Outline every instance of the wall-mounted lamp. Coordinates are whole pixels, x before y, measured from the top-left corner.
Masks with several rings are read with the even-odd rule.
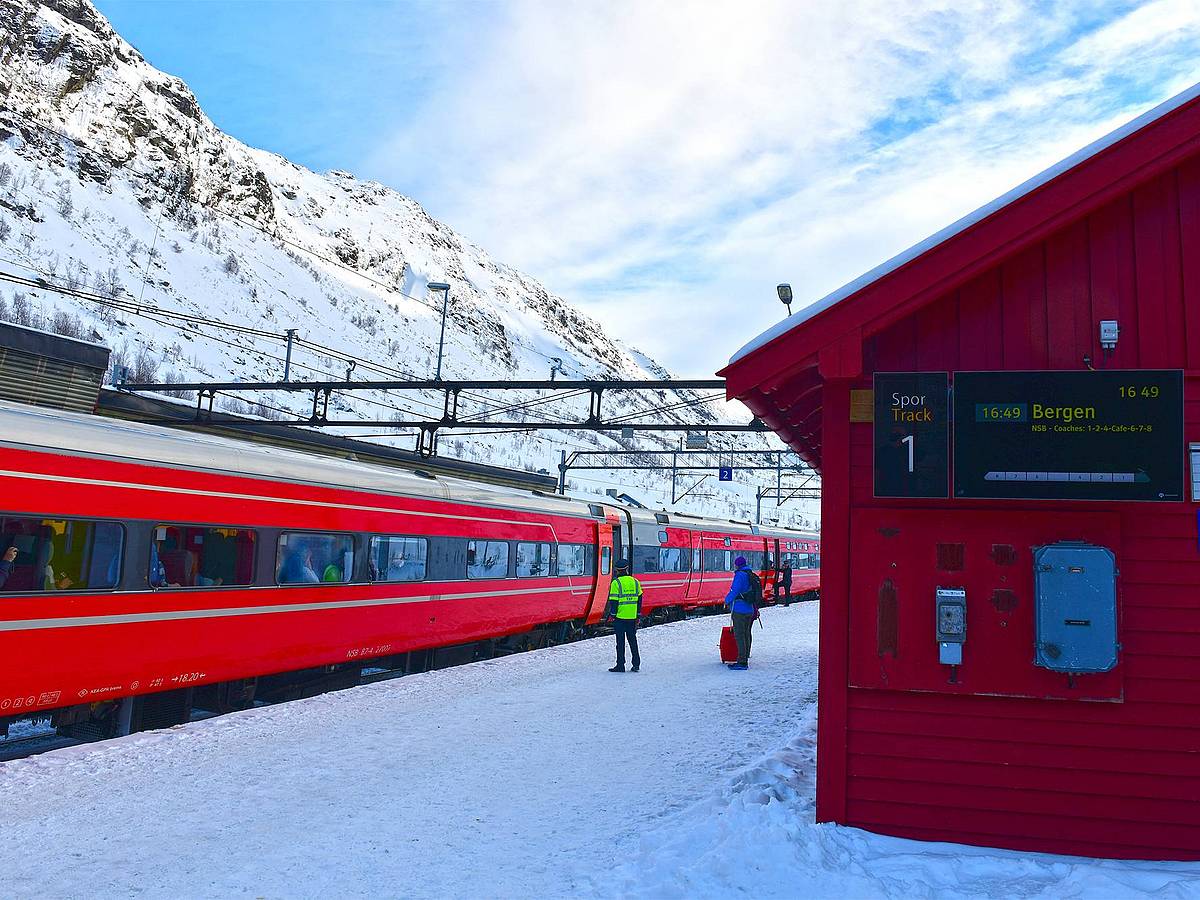
[[[787,308],[789,317],[791,314],[791,304],[793,297],[793,293],[790,284],[785,283],[777,285],[777,294],[780,300]]]

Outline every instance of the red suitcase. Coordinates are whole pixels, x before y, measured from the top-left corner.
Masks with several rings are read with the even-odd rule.
[[[720,640],[720,655],[722,663],[731,664],[738,662],[738,649],[736,640],[732,626],[725,626],[722,630]]]

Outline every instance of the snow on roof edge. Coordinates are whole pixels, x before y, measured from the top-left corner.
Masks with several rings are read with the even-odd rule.
[[[1092,157],[1160,118],[1200,96],[1200,83],[1197,83],[1053,165],[1006,193],[984,205],[820,299],[805,307],[763,332],[739,349],[728,361],[731,365],[897,269]]]

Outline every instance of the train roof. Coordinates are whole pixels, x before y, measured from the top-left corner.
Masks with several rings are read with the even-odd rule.
[[[685,527],[700,528],[711,531],[718,530],[724,534],[741,534],[777,538],[818,540],[819,536],[813,533],[775,526],[765,526],[755,525],[747,521],[721,520],[684,513],[625,506],[613,503],[610,499],[606,505],[615,506],[629,513],[632,523],[637,526],[655,525],[669,527]]]
[[[554,492],[558,480],[543,469],[540,473],[450,457],[425,456],[416,451],[304,426],[299,423],[286,424],[214,409],[205,411],[202,419],[197,419],[197,406],[162,397],[102,387],[95,412],[104,417],[118,418],[225,437],[254,444],[265,444],[319,456],[329,456],[411,471],[417,470],[470,482],[505,485],[518,491],[540,490]]]
[[[28,449],[209,472],[276,479],[290,482],[371,491],[402,496],[430,497],[560,515],[592,518],[592,505],[567,498],[482,485],[451,478],[308,453],[208,434],[60,410],[28,406],[0,400],[0,446]]]
[[[472,482],[450,477],[315,454],[199,432],[21,404],[0,400],[0,446],[243,476],[260,477],[296,483],[370,491],[401,496],[427,497],[548,514],[590,518],[602,516],[606,508],[626,511],[640,524],[668,522],[675,526],[782,537],[817,537],[800,532],[706,518],[693,515],[624,507],[609,500],[591,502],[554,494]]]

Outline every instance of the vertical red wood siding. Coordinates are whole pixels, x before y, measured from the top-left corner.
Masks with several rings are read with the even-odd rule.
[[[1200,442],[1200,160],[1191,160],[1062,228],[866,340],[864,377],[853,382],[827,382],[824,391],[824,557],[818,817],[903,836],[1102,856],[1200,859],[1200,568],[1196,503],[1153,504],[948,501],[878,501],[873,499],[871,425],[849,423],[849,388],[868,388],[873,370],[1081,369],[1085,355],[1099,368],[1098,321],[1118,318],[1122,334],[1108,367],[1185,368],[1186,440]],[[931,548],[938,539],[939,512],[948,509],[1102,513],[1117,516],[1123,687],[1121,702],[1090,702],[855,688],[848,687],[849,574],[856,566],[856,547],[848,542],[850,523],[870,509],[928,509],[926,536]]]
[[[1200,539],[1195,501],[1165,504],[875,500],[872,495],[872,426],[849,421],[851,389],[870,388],[874,372],[1111,368],[1182,368],[1185,372],[1185,440],[1200,443],[1200,89],[1199,85],[1040,183],[742,355],[725,370],[730,390],[822,472],[824,525],[817,795],[817,818],[910,837],[1113,857],[1200,859]],[[1120,662],[1112,672],[1063,684],[1032,668],[1032,545],[1080,536],[1112,548],[1117,558]],[[970,587],[968,651],[960,679],[949,685],[930,675],[932,634],[932,585],[943,570]],[[1098,324],[1118,319],[1121,338],[1112,354],[1098,347]],[[971,655],[990,643],[989,667],[967,672]],[[938,542],[961,548],[941,557]]]

